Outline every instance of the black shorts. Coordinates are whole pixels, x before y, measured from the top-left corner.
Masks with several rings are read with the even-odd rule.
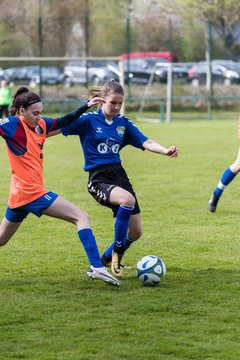
[[[114,205],[110,204],[110,194],[112,190],[116,187],[120,187],[128,191],[134,196],[136,201],[134,209],[132,214],[136,214],[140,213],[140,208],[135,193],[124,169],[120,164],[107,164],[96,168],[89,171],[88,191],[94,198],[97,202],[112,209],[115,218],[118,210],[119,205]]]

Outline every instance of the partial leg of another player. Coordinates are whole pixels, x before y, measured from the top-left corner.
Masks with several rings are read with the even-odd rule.
[[[0,246],[2,246],[6,245],[21,225],[21,222],[16,222],[16,223],[8,221],[5,217],[4,217],[0,225]]]
[[[222,194],[225,189],[233,180],[239,172],[240,170],[240,149],[239,149],[236,161],[225,170],[217,186],[214,191],[210,197],[208,204],[208,208],[210,212],[215,212],[220,198]]]

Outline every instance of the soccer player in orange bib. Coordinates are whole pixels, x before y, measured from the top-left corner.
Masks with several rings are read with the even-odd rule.
[[[100,279],[114,285],[120,285],[119,280],[114,278],[103,265],[93,233],[90,227],[89,218],[87,214],[67,200],[45,188],[43,184],[43,147],[47,134],[51,131],[56,130],[72,123],[89,108],[101,101],[101,97],[96,97],[77,109],[59,118],[52,118],[42,117],[43,105],[40,96],[30,91],[25,87],[21,87],[15,94],[11,108],[11,114],[12,115],[0,120],[0,135],[5,139],[12,172],[10,187],[10,193],[6,213],[0,226],[0,246],[6,245],[18,229],[25,218],[31,213],[39,217],[43,215],[46,215],[67,221],[75,225],[78,233],[79,238],[89,259],[90,265],[87,275],[91,278]]]

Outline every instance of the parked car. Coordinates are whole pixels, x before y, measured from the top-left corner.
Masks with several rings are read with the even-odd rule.
[[[4,73],[8,79],[8,82],[13,85],[28,85],[33,87],[40,83],[40,67],[37,65],[31,65],[29,66],[25,66],[9,68],[5,69]],[[57,84],[63,82],[63,73],[58,66],[41,66],[41,84]]]
[[[148,82],[151,75],[153,76],[153,82],[167,83],[168,73],[168,66],[169,62],[166,59],[158,57],[146,57],[142,59],[138,58],[131,58],[128,60],[124,59],[124,63],[125,75],[127,72],[127,61],[129,61],[129,78],[132,83],[140,83],[145,84]],[[186,82],[188,78],[188,72],[190,65],[187,63],[182,63],[180,64],[176,63],[172,63],[172,71],[173,81],[175,80],[182,81]],[[126,81],[126,75],[125,78]]]
[[[0,74],[0,81],[5,80],[6,80],[5,76],[2,74]]]
[[[155,81],[158,81],[163,83],[167,83],[168,75],[168,64],[170,63],[163,58],[156,58],[150,57],[152,58],[145,58],[145,59],[152,68],[155,67],[154,72],[155,70]],[[179,81],[186,82],[188,78],[188,73],[189,67],[193,64],[185,63],[172,63],[172,77],[173,81]]]
[[[41,83],[43,84],[49,84],[47,85],[58,84],[63,83],[64,76],[63,71],[59,68],[61,67],[53,66],[44,66],[42,67],[41,68],[41,74],[40,72],[40,68],[38,67],[32,74],[31,81],[32,85],[40,83],[40,76],[41,78]]]
[[[123,61],[125,78],[125,82],[126,82],[130,81],[131,83],[146,84],[150,78],[151,72],[152,67],[145,60],[141,59],[129,58],[131,59],[124,59]]]
[[[63,81],[66,86],[70,86],[76,84],[84,84],[88,83],[95,84],[101,84],[105,83],[108,79],[114,78],[115,80],[119,80],[117,73],[117,69],[115,63],[111,62],[103,61],[87,61],[83,60],[77,61],[69,61],[65,66],[63,72],[64,73],[63,77]],[[116,67],[116,73],[114,70]]]
[[[222,60],[212,60],[211,65],[212,81],[216,83],[230,84],[234,83],[236,84],[240,84],[240,64],[232,61]],[[208,65],[206,61],[203,61],[193,65],[188,72],[188,76],[189,80],[193,85],[206,84],[207,73]]]
[[[8,84],[9,83],[10,85],[11,80],[11,76],[15,68],[5,68],[7,69],[3,69],[3,75],[5,78]]]
[[[5,74],[4,75],[4,71],[1,67],[0,70],[0,81],[5,80],[8,84],[8,80]]]
[[[5,74],[7,74],[9,81],[10,84],[13,85],[29,85],[31,81],[33,75],[37,68],[38,67],[34,65],[32,66],[21,66],[9,68],[4,70]]]

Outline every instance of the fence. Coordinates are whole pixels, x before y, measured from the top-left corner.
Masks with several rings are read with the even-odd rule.
[[[125,89],[125,106],[127,110],[132,109],[137,113],[137,120],[142,121],[155,121],[159,122],[164,121],[168,122],[172,120],[197,118],[212,119],[214,111],[221,113],[221,116],[225,116],[225,111],[228,110],[232,112],[234,117],[238,112],[240,101],[240,79],[231,84],[231,81],[218,82],[214,82],[210,70],[210,81],[206,81],[206,84],[197,84],[193,80],[190,82],[188,77],[180,79],[176,79],[174,67],[188,67],[189,70],[192,65],[199,63],[158,63],[152,70],[147,84],[142,85],[131,83],[126,84],[125,81],[126,74],[122,60],[118,57],[21,57],[17,58],[13,57],[0,57],[0,61],[4,66],[12,62],[19,64],[38,64],[42,65],[47,64],[62,65],[72,60],[77,61],[83,60],[96,61],[114,61],[118,64],[120,81]],[[62,113],[69,109],[72,104],[77,104],[84,94],[84,86],[65,87],[62,85],[55,87],[46,85],[39,83],[38,90],[42,96],[44,103],[46,104],[45,111],[51,111]],[[166,82],[156,81],[156,70],[163,67],[167,71]],[[211,63],[206,65],[212,70]]]
[[[236,116],[240,103],[240,64],[231,61],[221,60],[214,60],[211,62],[187,63],[156,63],[151,72],[148,83],[145,88],[141,99],[130,97],[127,101],[141,101],[136,118],[140,121],[160,122],[164,121],[169,122],[174,119],[191,119],[195,118],[199,119],[203,118],[211,120],[213,116],[214,111],[218,112],[219,118],[219,109],[222,113],[221,116],[225,116],[223,109],[235,111],[232,116]],[[156,79],[159,69],[165,69],[166,77],[166,84],[157,89],[156,84]],[[157,104],[159,111],[159,116],[149,117],[147,113],[153,108],[149,104]],[[184,117],[176,112],[184,111]],[[188,116],[189,109],[192,113]]]

